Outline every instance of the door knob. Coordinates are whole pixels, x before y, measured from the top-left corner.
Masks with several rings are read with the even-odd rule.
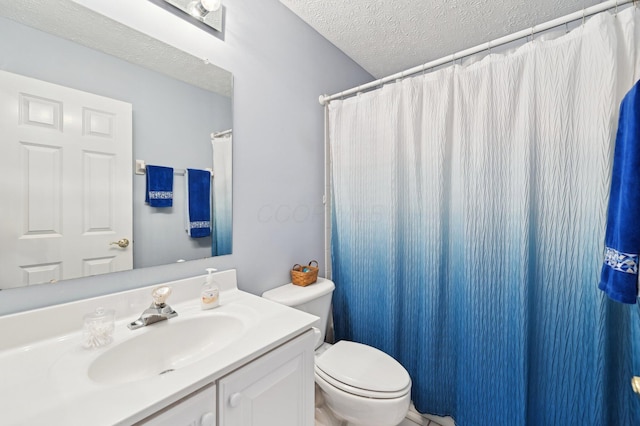
[[[114,242],[111,242],[110,245],[117,245],[121,248],[125,248],[128,247],[129,244],[129,240],[125,238],[123,238],[118,241]]]

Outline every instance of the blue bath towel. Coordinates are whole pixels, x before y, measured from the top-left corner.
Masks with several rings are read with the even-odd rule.
[[[605,242],[604,263],[599,286],[610,298],[619,302],[632,304],[636,303],[637,295],[638,268],[640,248],[640,228],[639,224],[640,212],[640,80],[626,95],[621,103],[618,129],[615,148]]]
[[[154,207],[171,207],[173,199],[173,168],[160,166],[146,165],[146,181],[145,202]]]
[[[193,238],[208,237],[211,233],[211,174],[209,171],[192,169],[187,169],[185,177],[187,188],[186,194],[187,198],[186,202],[187,210],[187,232]]]

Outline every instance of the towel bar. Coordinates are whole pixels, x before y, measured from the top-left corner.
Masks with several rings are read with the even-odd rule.
[[[135,174],[138,175],[144,175],[146,171],[146,164],[144,160],[140,160],[136,159],[135,168]],[[186,169],[174,169],[174,175],[184,176],[186,171],[184,170]],[[203,170],[208,170],[213,177],[213,169],[209,168],[207,168]]]

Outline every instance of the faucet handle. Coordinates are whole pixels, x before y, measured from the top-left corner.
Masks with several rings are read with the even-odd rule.
[[[155,288],[152,292],[152,297],[156,305],[163,305],[168,297],[170,296],[172,291],[170,287],[166,286],[162,286]]]

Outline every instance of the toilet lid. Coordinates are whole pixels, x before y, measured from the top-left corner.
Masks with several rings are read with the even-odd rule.
[[[408,372],[395,359],[383,352],[373,347],[350,341],[339,341],[327,350],[316,359],[316,367],[323,373],[336,381],[343,383],[351,387],[373,392],[403,392],[411,383]]]

